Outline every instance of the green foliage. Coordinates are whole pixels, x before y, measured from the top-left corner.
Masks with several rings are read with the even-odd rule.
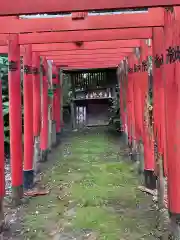
[[[9,139],[9,105],[8,88],[8,59],[7,55],[1,55],[0,58],[0,69],[2,85],[2,92],[3,108],[4,124],[4,128],[5,144],[9,145],[10,140]]]
[[[48,96],[51,98],[53,98],[53,89],[49,88],[48,91]]]
[[[5,149],[8,149],[9,148],[10,138],[9,118],[9,99],[8,82],[8,56],[6,55],[0,55],[0,70],[2,85],[2,93],[3,107],[4,125],[4,135],[5,147],[8,147]],[[22,106],[22,108],[22,121],[23,119],[24,110]],[[23,93],[23,91],[23,84],[21,81],[21,87]],[[23,94],[22,95],[22,103],[23,101]],[[21,78],[22,80],[22,77]]]
[[[72,89],[70,76],[68,74],[64,74],[63,79],[64,79],[62,85],[63,83],[62,87],[63,91],[63,105],[66,106],[70,104],[72,96]]]
[[[112,104],[109,110],[110,114],[110,123],[113,127],[114,128],[118,130],[118,128],[119,130],[121,126],[120,115],[120,110],[119,101],[120,103],[119,94],[119,88],[120,87],[116,86],[116,92],[115,96],[112,101]]]

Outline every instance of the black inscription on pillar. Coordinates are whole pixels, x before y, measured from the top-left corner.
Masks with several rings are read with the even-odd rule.
[[[9,61],[8,66],[8,68],[10,72],[17,71],[18,67],[18,63],[14,61]]]
[[[175,57],[176,61],[180,61],[180,46],[176,46],[175,49]]]
[[[163,54],[160,55],[160,57],[157,53],[154,59],[154,64],[156,68],[160,68],[164,63],[164,59]]]
[[[28,74],[32,74],[32,67],[28,65],[24,65],[24,73],[28,75]]]
[[[136,65],[136,68],[137,72],[141,72],[142,70],[142,68],[140,64]]]
[[[32,70],[33,75],[38,75],[39,73],[39,71],[37,67],[33,67]]]
[[[142,62],[142,72],[147,72],[148,70],[148,62],[149,61],[145,60],[143,61]]]
[[[170,63],[171,64],[175,62],[176,60],[175,56],[176,56],[175,52],[175,48],[173,47],[168,47],[170,48],[166,49],[166,53],[167,51],[166,56],[166,63],[169,64]]]

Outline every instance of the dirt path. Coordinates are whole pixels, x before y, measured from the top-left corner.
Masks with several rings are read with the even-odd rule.
[[[85,239],[94,240],[135,240],[146,239],[150,240],[157,239],[152,235],[155,228],[155,220],[156,216],[155,212],[152,208],[152,203],[150,198],[137,190],[138,183],[137,176],[131,170],[131,165],[128,161],[128,159],[124,154],[124,150],[122,142],[117,138],[115,139],[104,132],[93,131],[85,133],[74,133],[70,140],[62,143],[55,155],[53,160],[54,164],[50,166],[43,176],[42,183],[45,187],[50,189],[50,194],[42,197],[31,199],[29,204],[23,209],[24,214],[23,221],[23,230],[21,233],[22,239],[28,239],[47,240],[51,239],[58,240],[70,240],[74,239],[81,240]]]

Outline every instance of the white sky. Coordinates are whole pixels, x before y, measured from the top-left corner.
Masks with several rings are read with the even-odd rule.
[[[30,18],[28,19],[33,18],[55,18],[60,17],[71,16],[71,14],[67,14],[53,15],[43,14],[45,15],[38,14],[36,15],[23,15],[19,17],[22,18]],[[126,11],[110,12],[102,12],[88,13],[88,15],[105,15],[120,14],[126,14],[141,13],[148,12],[144,10],[142,11]]]

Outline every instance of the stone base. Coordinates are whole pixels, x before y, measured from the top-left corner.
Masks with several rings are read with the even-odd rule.
[[[46,162],[48,159],[48,155],[49,151],[47,150],[42,150],[41,153],[40,162]]]
[[[0,234],[3,230],[4,226],[4,214],[3,203],[3,199],[1,196],[0,201]]]
[[[154,176],[154,171],[148,170],[144,170],[144,174],[145,186],[148,188],[153,190],[156,189],[157,185],[156,187],[156,179],[157,181],[155,174]]]
[[[171,214],[170,212],[170,234],[169,239],[176,240],[180,240],[180,214]]]
[[[59,145],[61,141],[61,131],[60,133],[56,133],[56,144]]]
[[[17,206],[21,204],[21,200],[23,197],[23,186],[13,187],[12,185],[12,202],[13,206]]]
[[[32,189],[34,185],[34,170],[30,170],[26,171],[25,170],[23,171],[24,177],[24,189],[27,190]]]
[[[59,144],[58,143],[57,141],[56,143],[54,143],[52,144],[52,148],[57,148]]]

